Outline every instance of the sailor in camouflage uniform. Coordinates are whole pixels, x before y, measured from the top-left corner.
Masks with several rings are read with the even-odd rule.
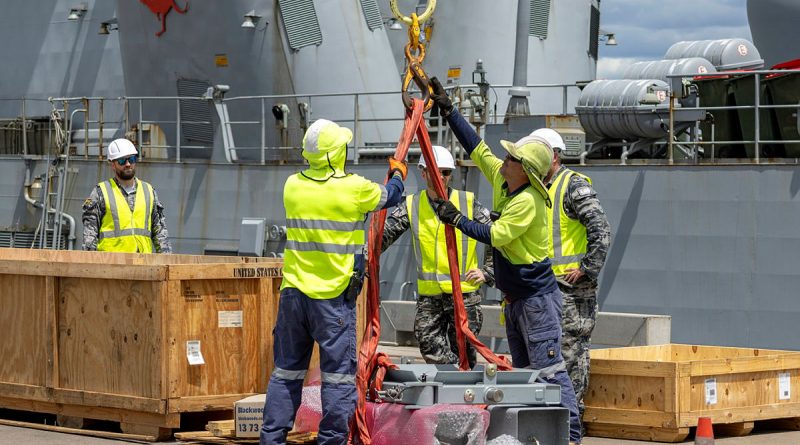
[[[565,149],[563,138],[553,129],[540,129],[531,133],[547,140],[554,149],[553,163],[546,181],[553,206],[548,215],[551,225],[551,233],[549,245],[549,255],[563,296],[562,335],[562,353],[577,397],[579,410],[582,416],[584,409],[583,398],[589,384],[589,351],[598,309],[597,298],[597,279],[605,261],[610,242],[610,225],[588,177],[561,166],[560,152]]]
[[[108,146],[108,159],[115,177],[97,184],[83,204],[84,249],[89,250],[122,252],[161,253],[172,253],[164,215],[164,208],[152,185],[134,177],[138,153],[134,145],[126,139],[117,139]]]
[[[419,158],[419,166],[428,188],[414,195],[407,196],[405,201],[391,210],[385,222],[382,249],[386,249],[407,230],[411,228],[418,275],[416,313],[414,327],[414,333],[425,361],[434,364],[458,363],[458,349],[456,337],[452,291],[444,230],[445,225],[440,222],[430,203],[432,198],[428,193],[434,188],[423,158]],[[461,274],[463,298],[470,330],[477,336],[481,330],[483,319],[481,308],[480,284],[495,285],[492,258],[487,248],[483,267],[477,267],[477,242],[455,230],[459,261],[459,269],[466,272]],[[449,189],[448,185],[455,166],[452,156],[445,147],[433,146],[434,152],[443,182],[450,194],[450,200],[471,217],[484,224],[491,223],[489,211],[478,202],[470,192]],[[467,354],[470,366],[475,366],[477,352],[467,343]]]

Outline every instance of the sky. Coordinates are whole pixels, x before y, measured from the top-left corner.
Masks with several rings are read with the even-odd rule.
[[[620,78],[623,71],[630,64],[638,61],[662,59],[667,50],[673,43],[684,40],[705,40],[727,38],[745,38],[752,41],[746,15],[746,0],[601,0],[600,6],[602,31],[615,33],[619,45],[613,46],[600,45],[597,72],[597,79],[612,78]]]

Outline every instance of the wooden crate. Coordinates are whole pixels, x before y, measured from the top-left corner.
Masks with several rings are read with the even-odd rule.
[[[586,394],[584,420],[589,435],[594,436],[673,442],[684,441],[700,417],[710,417],[717,431],[727,435],[742,435],[751,432],[754,421],[800,417],[800,352],[722,347],[669,344],[668,345],[591,350],[590,386]],[[789,374],[790,397],[780,398],[779,374]],[[707,403],[706,391],[713,386],[708,379],[713,379],[716,386],[716,403]]]
[[[0,249],[0,357],[0,407],[58,414],[65,417],[119,421],[123,432],[164,437],[180,425],[181,413],[230,410],[236,400],[264,391],[272,368],[272,330],[276,319],[282,270],[281,259],[179,255],[150,255],[92,252]],[[205,364],[191,366],[187,358],[187,341],[199,340]],[[236,317],[241,310],[241,327],[223,321],[226,314]],[[359,317],[359,332],[363,331],[363,317]]]

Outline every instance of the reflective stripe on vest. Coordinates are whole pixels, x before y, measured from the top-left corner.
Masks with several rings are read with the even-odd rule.
[[[566,270],[572,268],[578,268],[587,251],[586,229],[580,221],[569,217],[564,210],[564,198],[567,194],[569,182],[573,175],[578,175],[584,178],[591,184],[591,180],[586,176],[568,169],[563,169],[554,180],[548,191],[553,207],[547,209],[548,218],[551,222],[551,231],[548,246],[548,255],[551,259],[555,275],[560,276],[566,274]]]
[[[417,266],[419,295],[431,296],[452,293],[452,284],[447,254],[446,240],[444,232],[444,226],[436,215],[428,200],[426,190],[406,198],[406,204],[413,237],[413,243]],[[477,253],[477,241],[462,234],[459,230],[455,230],[456,242],[459,252],[459,269],[461,273],[461,288],[463,293],[473,292],[480,288],[480,284],[472,284],[465,281],[466,271],[478,268]],[[474,194],[465,191],[453,190],[450,197],[450,201],[469,218],[473,217]]]
[[[152,216],[154,205],[154,193],[151,185],[141,180],[136,180],[136,195],[132,212],[125,197],[116,182],[110,179],[99,184],[106,206],[106,210],[102,218],[99,230],[97,251],[153,253],[152,234]]]

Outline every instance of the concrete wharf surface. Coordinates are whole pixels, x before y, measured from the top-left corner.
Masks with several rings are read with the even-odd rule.
[[[118,440],[111,440],[23,428],[0,425],[0,444],[29,445],[51,444],[56,445],[104,445],[132,443]],[[755,432],[749,436],[729,438],[716,438],[716,445],[800,445],[800,431],[783,432]],[[634,445],[657,444],[656,442],[649,442],[588,437],[583,440],[583,445]],[[175,441],[159,442],[159,444],[185,444],[186,442]],[[686,440],[684,444],[692,444],[694,440]]]

